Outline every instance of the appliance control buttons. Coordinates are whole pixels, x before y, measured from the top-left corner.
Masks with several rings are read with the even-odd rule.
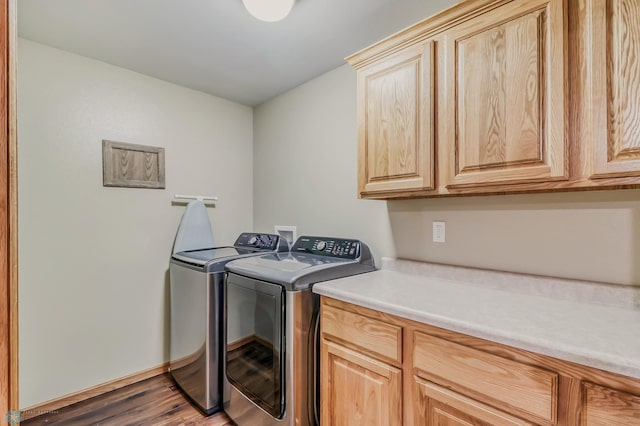
[[[326,247],[326,242],[324,241],[318,241],[316,247],[316,249],[321,251],[325,249]]]

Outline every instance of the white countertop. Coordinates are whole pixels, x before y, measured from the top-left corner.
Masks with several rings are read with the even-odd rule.
[[[559,279],[390,259],[383,259],[383,269],[374,272],[316,284],[312,287],[315,293],[420,322],[561,359],[640,379],[640,287],[622,286]]]

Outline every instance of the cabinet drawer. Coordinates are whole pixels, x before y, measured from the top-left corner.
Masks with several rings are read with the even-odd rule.
[[[534,424],[498,410],[452,391],[429,382],[418,378],[415,383],[417,387],[415,405],[418,407],[414,424],[421,425],[470,425],[515,426],[534,426]]]
[[[583,420],[582,425],[587,426],[617,426],[640,425],[640,396],[626,393],[589,383],[583,383],[583,393],[582,406]]]
[[[367,350],[372,357],[380,357],[400,363],[402,362],[402,327],[385,322],[324,304],[322,307],[321,320],[322,333],[325,338],[335,337],[346,343]]]
[[[466,390],[472,397],[483,400],[488,398],[555,424],[557,413],[557,391],[558,375],[539,368],[527,365],[419,332],[414,332],[413,365],[418,375],[433,381],[450,385],[464,394]]]

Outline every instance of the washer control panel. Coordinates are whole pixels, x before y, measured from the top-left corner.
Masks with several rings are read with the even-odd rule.
[[[360,255],[360,241],[356,240],[319,237],[313,237],[303,236],[299,238],[291,249],[292,252],[300,252],[341,258],[346,259],[357,259]]]
[[[234,246],[252,248],[256,249],[271,250],[276,250],[278,246],[279,240],[280,237],[278,235],[268,234],[246,233],[242,233],[238,238],[234,244]]]

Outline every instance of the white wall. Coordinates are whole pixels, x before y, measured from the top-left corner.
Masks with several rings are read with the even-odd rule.
[[[357,177],[356,173],[357,139],[355,73],[347,66],[343,66],[292,90],[254,109],[254,224],[257,232],[273,231],[274,225],[297,225],[297,235],[319,235],[362,239],[373,248],[378,260],[381,255],[394,256],[394,248],[388,211],[385,202],[357,199]]]
[[[240,232],[252,229],[252,112],[250,108],[25,40],[19,40],[18,98],[19,216],[20,407],[26,407],[159,365],[168,360],[167,285],[168,259],[183,206],[171,204],[173,193],[190,193],[220,196],[217,206],[209,210],[217,243],[231,243]],[[105,139],[164,147],[166,158],[166,190],[107,188],[102,186],[101,140]]]
[[[298,225],[298,235],[307,234],[346,236],[362,239],[370,245],[377,258],[391,256],[458,265],[625,284],[640,284],[640,194],[640,190],[466,197],[443,199],[424,199],[386,202],[356,199],[357,136],[356,131],[356,72],[348,65],[344,65],[262,105],[254,111],[254,223],[257,230],[268,231],[275,225]],[[432,220],[445,220],[447,242],[443,244],[432,243]]]

